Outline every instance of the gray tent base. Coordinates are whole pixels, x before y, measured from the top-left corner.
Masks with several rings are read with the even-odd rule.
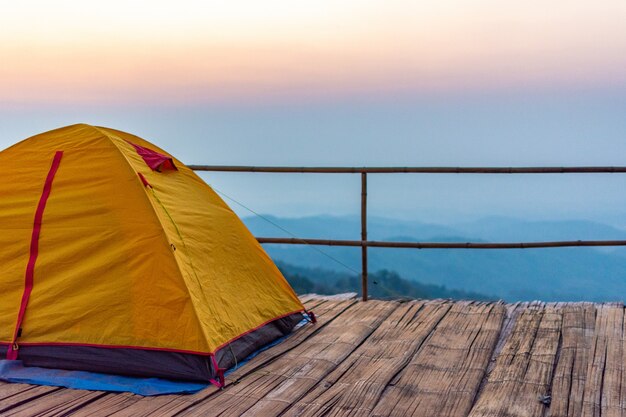
[[[218,378],[218,373],[213,364],[210,356],[187,353],[139,349],[83,346],[39,345],[22,345],[19,350],[19,358],[25,366],[84,371],[139,377],[150,377],[205,382]],[[286,317],[275,320],[254,331],[235,340],[218,351],[215,356],[219,368],[224,369],[230,368],[264,346],[290,333],[303,318],[302,313],[296,313]],[[8,346],[0,344],[0,358],[5,358]]]

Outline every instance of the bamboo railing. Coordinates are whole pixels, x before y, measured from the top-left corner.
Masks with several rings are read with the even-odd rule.
[[[582,174],[605,173],[626,173],[626,167],[589,166],[575,167],[296,167],[274,166],[230,166],[208,165],[189,165],[188,167],[196,171],[266,173],[304,173],[337,174],[361,174],[361,240],[312,239],[263,237],[257,237],[258,242],[266,244],[296,244],[361,247],[362,268],[361,273],[362,296],[363,302],[368,300],[368,247],[428,249],[521,249],[567,247],[581,247],[626,246],[626,240],[590,240],[496,243],[468,242],[408,242],[368,241],[367,236],[367,174],[394,174],[403,173],[426,174],[571,174],[578,173]]]

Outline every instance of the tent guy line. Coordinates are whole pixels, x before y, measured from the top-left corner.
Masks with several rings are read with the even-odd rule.
[[[253,210],[247,206],[221,191],[211,184],[211,188],[218,193],[241,207],[275,227],[293,237],[290,241],[299,241],[300,243],[305,245],[317,252],[330,259],[347,270],[358,275],[362,272],[358,271],[329,254],[316,247],[314,243],[309,243],[309,239],[300,238],[295,234],[273,221]],[[258,241],[264,238],[257,238]],[[272,243],[274,242],[268,241],[267,243]]]

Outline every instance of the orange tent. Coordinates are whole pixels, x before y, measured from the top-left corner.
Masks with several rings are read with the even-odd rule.
[[[189,168],[159,148],[135,136],[116,130],[79,124],[36,135],[0,152],[3,174],[0,178],[0,338],[0,357],[23,360],[26,365],[198,380],[216,379],[221,372],[261,346],[291,331],[302,318],[303,305],[266,253],[236,215],[209,186]]]

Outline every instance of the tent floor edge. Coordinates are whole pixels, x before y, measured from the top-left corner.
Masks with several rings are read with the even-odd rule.
[[[47,345],[43,344],[31,345],[25,343],[20,346],[20,358],[25,366],[94,372],[137,377],[173,379],[207,383],[213,383],[219,387],[224,386],[223,372],[246,359],[249,355],[280,338],[290,333],[303,317],[302,313],[296,313],[275,320],[235,340],[213,354],[207,355],[159,350],[135,348],[119,348],[73,345]],[[0,343],[0,357],[4,357],[7,353],[9,345]]]
[[[302,312],[296,312],[284,317],[278,318],[251,332],[245,334],[219,349],[215,353],[215,358],[219,367],[227,370],[237,366],[241,362],[253,353],[276,340],[288,335],[294,328],[298,324],[302,321],[304,316]]]

